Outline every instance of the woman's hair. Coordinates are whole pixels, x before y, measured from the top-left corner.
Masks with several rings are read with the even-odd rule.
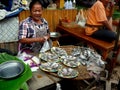
[[[33,6],[33,5],[38,4],[40,4],[42,6],[41,2],[39,1],[41,0],[32,0],[29,5],[30,12],[31,10]]]

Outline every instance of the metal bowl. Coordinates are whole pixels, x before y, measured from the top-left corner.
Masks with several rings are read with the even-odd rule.
[[[58,38],[62,35],[58,32],[50,32],[50,37],[53,38]]]
[[[0,78],[8,79],[16,77],[21,74],[24,70],[24,64],[22,62],[14,60],[9,60],[11,61],[7,61],[0,64]]]

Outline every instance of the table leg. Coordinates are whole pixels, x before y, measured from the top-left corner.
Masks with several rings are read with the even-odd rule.
[[[88,90],[95,84],[97,80],[93,80],[93,82],[91,82],[91,84],[86,88],[83,90]]]
[[[109,52],[108,50],[103,50],[102,55],[103,59],[106,60],[108,56]]]

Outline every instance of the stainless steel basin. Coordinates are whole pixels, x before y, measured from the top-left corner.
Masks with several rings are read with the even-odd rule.
[[[24,64],[22,62],[14,60],[10,60],[5,62],[4,62],[0,64],[0,78],[8,79],[16,77],[21,74],[24,70]]]
[[[50,37],[53,38],[58,38],[62,35],[58,32],[50,32]]]

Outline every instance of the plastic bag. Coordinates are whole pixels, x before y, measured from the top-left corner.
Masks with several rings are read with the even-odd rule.
[[[61,87],[62,86],[58,83],[56,83],[56,90],[62,90]]]
[[[85,10],[84,12],[83,9],[81,9],[76,16],[76,20],[77,24],[81,26],[81,27],[85,27],[86,22],[86,18],[84,14]]]
[[[40,52],[44,52],[50,49],[51,48],[48,41],[46,40],[43,45],[40,51]]]

